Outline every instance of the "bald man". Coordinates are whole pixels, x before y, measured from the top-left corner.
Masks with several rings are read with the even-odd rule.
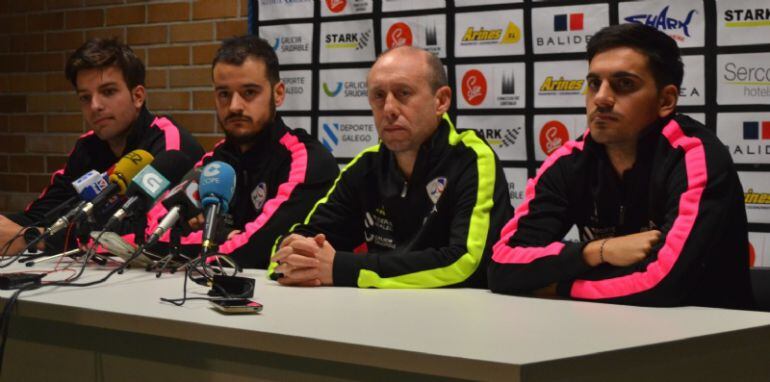
[[[379,144],[364,150],[349,163],[327,195],[317,203],[302,224],[297,226],[283,239],[272,258],[271,276],[281,284],[310,286],[327,285],[385,288],[426,288],[450,286],[486,287],[486,268],[493,244],[504,223],[512,214],[507,185],[500,163],[490,146],[473,131],[457,131],[446,114],[450,106],[452,95],[441,61],[426,51],[412,47],[401,47],[383,53],[373,65],[367,79],[369,101],[380,140]]]

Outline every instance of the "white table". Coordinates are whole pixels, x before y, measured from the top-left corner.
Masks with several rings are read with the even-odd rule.
[[[211,309],[206,301],[189,301],[183,308],[160,302],[159,297],[181,297],[182,275],[166,275],[159,279],[141,270],[131,270],[110,280],[106,284],[85,288],[49,288],[23,293],[11,324],[11,340],[7,344],[2,381],[108,381],[331,380],[409,380],[442,377],[522,381],[567,380],[702,380],[707,379],[766,380],[770,379],[770,313],[691,307],[658,309],[496,295],[486,290],[460,289],[420,290],[372,290],[349,288],[285,288],[267,280],[263,271],[246,272],[257,279],[255,298],[266,306],[260,315],[226,316]],[[88,269],[84,280],[102,277],[104,270]],[[201,296],[206,289],[190,283],[191,296]],[[0,295],[4,300],[11,292],[3,290]]]

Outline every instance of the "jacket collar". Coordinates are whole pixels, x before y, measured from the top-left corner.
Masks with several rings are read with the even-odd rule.
[[[277,114],[273,121],[266,124],[257,136],[254,144],[250,149],[245,152],[241,153],[240,148],[236,145],[226,140],[222,147],[223,152],[228,158],[238,165],[242,164],[249,168],[257,168],[263,161],[258,158],[264,158],[265,153],[270,153],[272,144],[279,141],[288,130],[288,128]]]
[[[436,130],[420,147],[415,163],[409,185],[419,185],[423,183],[425,179],[441,158],[449,145],[449,136],[454,127],[445,116],[441,121]],[[387,198],[401,195],[407,182],[397,164],[394,154],[383,144],[381,144],[381,163],[379,176],[383,196]]]
[[[147,109],[146,105],[143,105],[136,120],[131,124],[129,133],[126,139],[126,143],[123,155],[138,148],[145,138],[147,132],[156,117]]]
[[[666,117],[657,119],[642,130],[637,140],[637,154],[636,163],[640,163],[640,159],[645,159],[652,151],[661,134],[663,128],[675,117],[673,113]],[[608,160],[604,145],[596,142],[592,138],[590,132],[584,135],[586,151],[598,157],[602,160]]]

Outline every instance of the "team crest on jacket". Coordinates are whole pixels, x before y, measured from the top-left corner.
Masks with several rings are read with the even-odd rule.
[[[253,203],[256,210],[260,210],[263,206],[267,196],[267,188],[265,182],[260,182],[251,193],[251,199]]]
[[[444,191],[446,187],[447,181],[446,177],[437,177],[428,183],[426,187],[427,191],[429,197],[433,203],[435,205],[441,196]]]

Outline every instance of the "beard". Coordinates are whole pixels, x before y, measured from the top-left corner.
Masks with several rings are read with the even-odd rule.
[[[250,117],[240,114],[236,114],[228,114],[223,120],[218,118],[218,124],[223,131],[227,142],[240,146],[251,144],[257,141],[258,137],[263,131],[265,126],[264,125],[257,128],[254,125],[254,120]],[[253,127],[247,131],[241,130],[238,132],[230,131],[225,128],[227,122],[232,120],[240,120]],[[270,106],[270,110],[268,119],[265,124],[274,121],[276,113],[276,108],[273,95],[271,93]]]

